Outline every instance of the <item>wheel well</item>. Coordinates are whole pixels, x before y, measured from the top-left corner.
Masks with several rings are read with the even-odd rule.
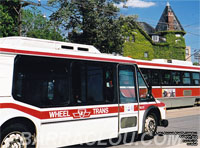
[[[31,130],[29,131],[33,134],[36,134],[36,129],[35,125],[31,120],[24,117],[15,117],[17,118],[13,118],[5,122],[0,128],[0,129],[4,129],[8,126],[16,123],[19,123],[26,126]]]
[[[157,118],[157,122],[159,122],[156,124],[160,125],[161,117],[160,110],[156,107],[154,107],[149,110],[147,115],[152,114],[150,113],[154,113],[155,114]]]

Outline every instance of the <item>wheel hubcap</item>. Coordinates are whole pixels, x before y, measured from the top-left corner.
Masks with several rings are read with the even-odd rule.
[[[156,127],[156,123],[154,118],[150,116],[148,116],[145,123],[145,132],[152,134],[155,132]]]
[[[1,148],[27,148],[27,144],[26,139],[23,135],[22,133],[18,132],[11,132],[13,133],[9,133],[3,140],[1,144]]]

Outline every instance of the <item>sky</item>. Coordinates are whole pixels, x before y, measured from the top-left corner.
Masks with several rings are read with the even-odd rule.
[[[170,5],[180,22],[184,29],[186,33],[185,37],[186,45],[191,47],[192,53],[192,55],[195,51],[200,50],[200,0],[127,0],[129,1],[125,3],[121,3],[116,6],[120,8],[119,16],[120,15],[126,15],[124,16],[133,15],[138,15],[138,21],[145,22],[149,24],[155,28],[166,6],[166,5],[168,1]],[[40,0],[43,7],[40,7],[41,11],[48,17],[52,12],[52,8],[50,11],[46,5],[47,0]],[[195,62],[194,56],[192,56],[192,61]],[[31,0],[36,3],[38,0]],[[123,6],[125,6],[128,8],[123,8]]]

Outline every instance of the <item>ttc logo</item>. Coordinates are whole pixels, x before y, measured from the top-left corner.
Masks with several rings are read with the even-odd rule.
[[[78,118],[86,118],[90,117],[91,112],[87,112],[86,109],[80,109],[76,112],[78,113],[73,113],[73,118],[77,119]]]

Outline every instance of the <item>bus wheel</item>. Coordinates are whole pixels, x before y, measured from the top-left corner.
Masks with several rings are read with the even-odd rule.
[[[144,134],[143,138],[146,139],[152,139],[154,137],[157,130],[157,118],[155,114],[153,113],[149,113],[151,114],[148,114],[145,120]]]
[[[16,123],[9,126],[4,129],[3,128],[1,132],[0,147],[3,148],[33,148],[35,147],[33,135],[28,128],[21,124]]]

